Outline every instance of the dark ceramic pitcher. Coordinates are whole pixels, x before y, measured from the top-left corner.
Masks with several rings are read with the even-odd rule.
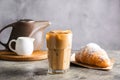
[[[40,49],[42,46],[43,41],[42,43],[43,39],[43,33],[44,29],[50,25],[50,22],[48,21],[35,21],[27,19],[22,19],[24,20],[20,20],[18,21],[13,23],[6,26],[0,30],[0,33],[6,29],[6,28],[11,27],[12,27],[12,30],[9,38],[7,43],[4,43],[0,41],[0,44],[4,46],[8,51],[9,49],[8,45],[10,40],[15,39],[17,39],[19,37],[31,37],[35,39],[34,46],[34,50],[40,50]],[[15,44],[10,45],[14,48],[15,46]]]

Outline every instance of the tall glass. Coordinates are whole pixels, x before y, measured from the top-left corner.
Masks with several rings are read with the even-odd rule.
[[[48,56],[49,66],[48,73],[54,74],[59,73],[63,73],[67,71],[69,69],[70,65],[70,59],[72,44],[72,32],[69,30],[53,30],[55,31],[51,31],[46,34],[46,38],[48,51]]]

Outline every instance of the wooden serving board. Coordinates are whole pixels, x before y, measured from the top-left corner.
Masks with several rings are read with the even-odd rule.
[[[35,50],[37,51],[34,51],[32,55],[28,56],[20,56],[13,52],[7,51],[0,51],[0,60],[4,60],[15,61],[35,61],[40,60],[47,59],[47,51]]]

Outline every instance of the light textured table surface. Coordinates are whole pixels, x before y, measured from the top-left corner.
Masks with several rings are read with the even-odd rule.
[[[0,80],[120,80],[120,51],[108,51],[108,55],[113,58],[115,59],[115,63],[112,70],[108,71],[97,70],[89,69],[77,66],[76,65],[72,65],[70,66],[70,70],[66,73],[65,74],[61,74],[51,75],[47,74],[48,64],[47,60],[40,61],[24,62],[7,61],[0,60]]]

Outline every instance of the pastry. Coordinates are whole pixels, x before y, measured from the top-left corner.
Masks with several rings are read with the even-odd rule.
[[[75,54],[75,61],[79,63],[87,64],[88,65],[95,66],[99,67],[104,68],[111,66],[111,61],[108,56],[105,50],[103,49],[98,45],[94,43],[90,43],[88,44],[82,48],[81,48],[79,52]]]

